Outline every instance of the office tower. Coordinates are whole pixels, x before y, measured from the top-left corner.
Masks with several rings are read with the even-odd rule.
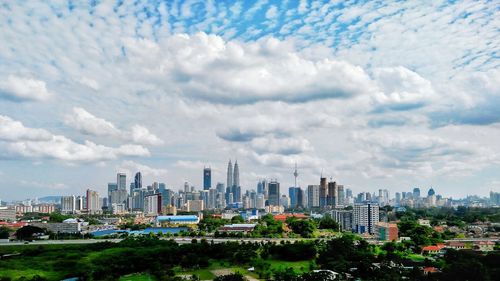
[[[337,186],[336,182],[332,181],[329,181],[327,187],[328,188],[327,195],[327,205],[330,206],[334,207],[338,205],[337,202],[337,192],[338,194]]]
[[[87,189],[86,194],[86,208],[89,214],[93,214],[100,213],[101,211],[100,201],[98,192],[93,190]]]
[[[204,210],[204,201],[202,200],[188,200],[187,203],[187,211],[190,212],[199,212]]]
[[[496,192],[490,191],[490,203],[493,205],[500,205],[500,192]]]
[[[280,206],[282,206],[286,209],[287,208],[289,208],[290,202],[289,198],[284,194],[282,195],[281,196],[279,202],[280,200]]]
[[[210,167],[206,168],[205,166],[203,173],[204,174],[203,179],[203,189],[205,190],[209,190],[211,187],[211,169]]]
[[[413,199],[418,200],[420,197],[420,189],[418,188],[414,188],[413,191]]]
[[[207,208],[209,209],[213,209],[217,208],[217,190],[213,188],[210,188],[208,191],[208,201]]]
[[[191,199],[196,199],[203,200],[205,209],[210,209],[209,202],[209,190],[202,190],[199,192],[199,196],[197,198],[193,198]]]
[[[129,195],[132,195],[135,188],[135,182],[131,182],[129,185]]]
[[[112,202],[112,195],[114,191],[118,190],[118,186],[117,183],[108,183],[108,189],[107,187],[108,195],[108,202]]]
[[[119,190],[126,190],[126,174],[122,173],[117,173],[117,185]]]
[[[337,185],[337,205],[344,205],[345,203],[345,199],[344,186],[342,185]]]
[[[395,203],[398,204],[400,203],[401,199],[401,193],[397,192],[395,194]]]
[[[227,185],[226,183],[227,188],[231,188],[233,185],[233,170],[231,160],[229,160],[227,170]]]
[[[308,204],[308,208],[316,208],[320,206],[320,186],[318,185],[309,185],[307,190]]]
[[[345,192],[346,196],[346,198],[350,198],[353,197],[352,190],[348,188],[347,188]]]
[[[297,188],[295,187],[289,187],[289,194],[290,204],[290,208],[294,208],[297,207]]]
[[[320,184],[319,203],[321,208],[324,208],[327,204],[327,197],[328,193],[327,186],[327,179],[325,178],[321,175],[320,180]]]
[[[365,195],[366,201],[372,201],[372,194],[371,194],[368,192],[366,192]]]
[[[268,205],[277,206],[279,205],[280,195],[280,184],[276,180],[272,180],[272,181],[268,183],[269,194],[268,199]]]
[[[365,233],[374,234],[375,230],[375,226],[379,221],[379,206],[375,204],[367,203],[369,204],[355,204],[353,209],[354,223],[353,222],[355,232],[360,234]]]
[[[225,192],[225,188],[224,183],[218,182],[216,186],[216,189],[218,193],[223,193]]]
[[[265,202],[264,195],[262,194],[258,194],[256,198],[256,209],[264,209],[265,207]]]
[[[141,189],[142,187],[142,176],[141,172],[137,172],[135,175],[134,180],[134,188],[137,189]]]
[[[268,197],[268,189],[266,180],[261,180],[263,181],[259,181],[257,185],[257,192],[258,194],[262,194],[264,195],[264,199],[267,199]]]
[[[236,159],[234,166],[233,177],[233,185],[236,186],[240,186],[239,169],[238,163]]]
[[[340,231],[352,231],[353,227],[353,211],[351,210],[333,210],[332,213],[332,219],[336,221],[339,225]]]
[[[431,187],[428,192],[428,196],[430,196],[435,195],[435,192],[433,188]]]
[[[296,207],[299,208],[305,208],[305,206],[307,202],[305,200],[306,197],[303,190],[299,187],[297,187],[296,190],[296,195],[297,203]]]
[[[238,185],[233,185],[231,192],[233,195],[233,202],[241,202],[242,200],[241,187]]]
[[[161,214],[162,208],[162,196],[159,192],[158,194],[154,194],[148,195],[145,197],[144,202],[145,206],[144,207],[144,211],[145,215],[150,216],[156,216],[160,214]]]
[[[73,195],[69,196],[62,196],[61,199],[61,212],[63,213],[72,214],[76,212],[76,197]]]

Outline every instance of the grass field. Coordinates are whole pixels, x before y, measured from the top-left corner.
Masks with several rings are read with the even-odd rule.
[[[122,281],[151,281],[155,280],[153,277],[146,273],[136,273],[138,274],[134,274],[123,276],[118,280]]]
[[[293,268],[295,271],[300,272],[305,272],[309,271],[309,267],[310,261],[288,261],[272,260],[267,261],[271,264],[271,269],[273,270],[277,270],[279,269],[284,270],[289,268]]]
[[[186,271],[182,271],[178,272],[178,275],[189,275],[189,276],[193,275],[193,274],[198,276],[201,280],[212,280],[216,277],[215,276],[209,269],[197,269],[199,270]]]

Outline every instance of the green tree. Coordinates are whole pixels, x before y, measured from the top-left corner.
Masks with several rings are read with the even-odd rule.
[[[38,227],[28,225],[18,229],[15,233],[16,238],[19,240],[31,240],[33,239],[35,234],[44,234],[47,232],[43,229]]]
[[[308,238],[313,237],[313,235],[316,229],[316,227],[315,223],[311,220],[298,220],[292,217],[287,219],[287,222],[290,227],[294,233],[301,235],[301,237]]]
[[[0,239],[8,239],[10,235],[10,231],[11,231],[8,227],[2,226],[0,228]]]

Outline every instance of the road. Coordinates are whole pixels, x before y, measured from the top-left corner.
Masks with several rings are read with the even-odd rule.
[[[118,238],[116,239],[89,239],[67,240],[38,240],[31,242],[17,242],[0,243],[0,246],[27,245],[49,245],[72,244],[89,244],[103,242],[108,242],[117,243],[123,240]],[[279,243],[282,241],[287,241],[291,243],[295,243],[297,241],[305,240],[307,239],[285,238],[223,238],[215,238],[207,237],[203,239],[206,239],[210,244],[213,240],[213,243],[223,243],[231,241],[242,243],[255,242],[260,242],[267,243],[271,242],[275,243]],[[204,238],[176,237],[178,238],[162,238],[160,239],[168,240],[172,239],[178,243],[183,244],[192,243],[193,238],[199,241]]]

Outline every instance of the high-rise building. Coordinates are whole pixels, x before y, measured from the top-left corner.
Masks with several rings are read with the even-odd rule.
[[[206,168],[205,166],[203,173],[203,189],[205,190],[209,190],[211,187],[211,169],[210,167]]]
[[[144,200],[145,205],[144,207],[144,211],[145,215],[152,216],[156,216],[160,214],[161,214],[162,208],[162,195],[160,194],[154,194],[150,195],[147,195]]]
[[[345,199],[344,186],[342,185],[337,185],[337,204],[340,205],[345,205]]]
[[[320,205],[320,186],[318,185],[309,185],[307,190],[308,204],[308,208],[318,208]]]
[[[328,184],[327,187],[328,187],[327,198],[327,205],[330,206],[334,207],[338,205],[337,200],[338,187],[336,183],[336,182],[331,180]]]
[[[188,200],[187,203],[187,211],[190,212],[199,212],[204,210],[204,201],[202,200]]]
[[[289,187],[289,194],[290,204],[290,208],[294,208],[297,207],[297,188],[295,187]]]
[[[216,186],[216,189],[218,193],[223,193],[225,192],[225,188],[224,183],[218,182]]]
[[[100,213],[101,211],[101,203],[100,201],[98,192],[93,190],[87,189],[86,194],[86,211],[87,209],[88,213],[93,214]]]
[[[282,196],[281,194],[280,201],[279,199],[280,203],[279,205],[284,207],[285,209],[288,208],[289,208],[290,202],[289,198],[284,194]]]
[[[134,188],[137,189],[141,189],[142,187],[142,176],[141,172],[137,172],[135,175],[134,180]]]
[[[336,209],[332,211],[332,219],[336,221],[339,225],[340,231],[352,231],[353,227],[353,211],[351,210],[340,210]]]
[[[61,199],[61,212],[63,213],[72,214],[76,212],[76,197],[73,195],[69,196],[62,196]]]
[[[124,173],[117,173],[117,186],[119,190],[126,190],[126,174]]]
[[[108,202],[112,202],[112,193],[117,190],[118,190],[118,186],[117,183],[108,183],[108,189],[107,187],[108,195]]]
[[[279,206],[280,194],[280,183],[275,180],[271,180],[268,184],[268,193],[269,191],[268,200],[268,205],[277,206]]]
[[[236,186],[240,186],[239,169],[238,163],[236,159],[234,166],[233,177],[233,185]]]
[[[414,188],[413,191],[413,198],[414,200],[418,200],[420,197],[420,188]]]
[[[327,197],[328,193],[327,186],[327,180],[325,177],[321,176],[320,179],[320,184],[319,203],[321,208],[324,208],[327,204]]]
[[[233,185],[233,170],[231,160],[229,160],[227,170],[227,183],[226,187],[229,188],[231,188]]]
[[[354,231],[361,234],[364,233],[374,234],[375,230],[375,226],[379,221],[379,206],[376,204],[367,203],[369,204],[354,204],[353,215],[354,221],[353,223]]]

